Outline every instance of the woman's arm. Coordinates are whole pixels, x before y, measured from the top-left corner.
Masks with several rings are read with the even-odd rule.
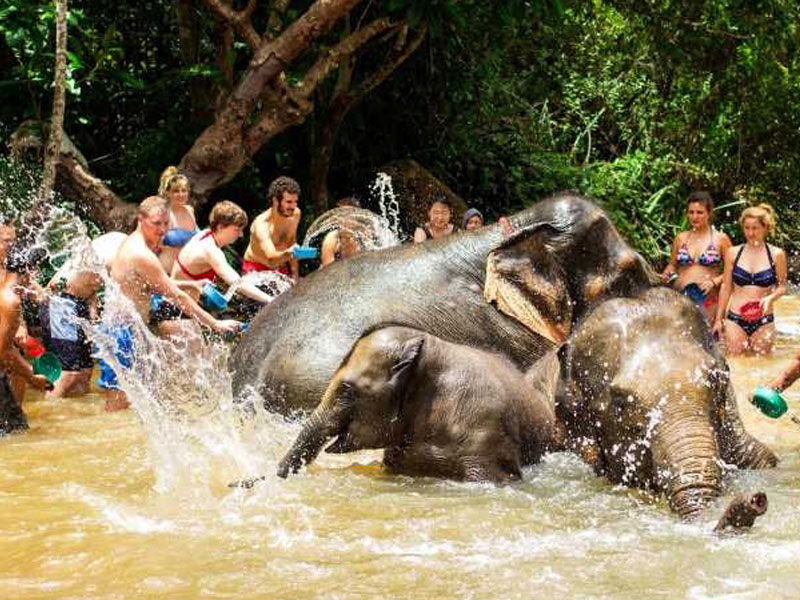
[[[662,279],[668,283],[672,274],[677,272],[677,254],[681,238],[683,235],[682,231],[674,240],[671,249],[671,253],[669,261],[662,274]]]
[[[334,262],[335,260],[335,256],[339,242],[339,235],[338,231],[331,231],[324,237],[321,249],[321,266],[324,267]]]
[[[732,243],[729,237],[723,232],[718,232],[719,240],[718,244],[720,249],[720,254],[724,260],[724,264],[727,265],[729,261],[725,258],[732,246]],[[713,279],[715,287],[718,287],[722,285],[724,278],[724,268],[722,273]]]
[[[220,278],[229,286],[237,286],[236,291],[258,302],[267,303],[271,301],[271,297],[253,285],[247,282],[240,282],[241,277],[227,261],[223,251],[214,244],[207,246],[204,250],[204,255],[209,265]]]
[[[761,299],[762,310],[766,314],[772,313],[775,302],[787,292],[787,261],[785,252],[779,248],[774,248],[774,260],[776,275],[778,283],[773,292]]]
[[[730,247],[725,254],[724,259],[724,269],[722,283],[720,291],[717,313],[713,326],[714,332],[721,332],[723,319],[731,296],[733,283],[732,279],[733,263],[735,259],[735,247]]]

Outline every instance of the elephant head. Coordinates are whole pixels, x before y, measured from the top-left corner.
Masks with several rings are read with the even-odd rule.
[[[605,470],[613,479],[625,484],[653,488],[664,492],[671,508],[681,516],[690,517],[722,493],[722,470],[720,464],[720,450],[714,426],[714,417],[725,400],[721,391],[723,385],[715,360],[701,349],[679,342],[640,347],[636,357],[626,363],[610,382],[608,397],[599,396],[593,400],[593,409],[600,418],[600,442],[605,452]],[[658,359],[666,354],[681,357],[681,365]]]
[[[657,287],[632,298],[609,300],[598,307],[580,324],[564,351],[565,385],[557,403],[557,412],[573,448],[616,483],[663,491],[672,509],[684,517],[692,517],[722,492],[723,462],[749,469],[775,465],[775,455],[746,432],[738,416],[727,366],[712,340],[705,319],[691,302],[672,290]]]
[[[369,341],[357,344],[346,358],[330,383],[320,403],[304,424],[300,434],[279,465],[278,475],[284,477],[314,460],[326,442],[334,436],[339,438],[326,450],[331,453],[344,453],[362,449],[387,447],[397,434],[397,428],[407,385],[423,348],[424,338],[418,333],[400,339],[389,330],[379,330],[369,336]]]
[[[588,308],[609,297],[631,295],[659,281],[645,261],[625,243],[605,213],[591,202],[572,193],[564,192],[538,203],[531,208],[512,217],[506,229],[496,228],[507,236],[490,253],[487,260],[484,297],[502,312],[522,323],[529,329],[560,346],[569,336],[573,324],[585,314]]]

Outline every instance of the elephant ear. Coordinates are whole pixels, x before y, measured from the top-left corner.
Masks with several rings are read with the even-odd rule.
[[[393,386],[404,382],[410,374],[420,355],[424,345],[424,338],[420,336],[405,341],[400,349],[399,358],[391,367],[391,378]]]
[[[496,306],[499,311],[513,318],[535,333],[558,345],[563,344],[569,335],[572,321],[572,307],[563,270],[547,246],[545,242],[557,232],[550,226],[540,226],[531,231],[520,232],[488,255],[484,298]]]

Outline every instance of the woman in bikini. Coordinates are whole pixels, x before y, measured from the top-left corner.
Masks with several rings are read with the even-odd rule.
[[[708,192],[696,191],[691,194],[687,200],[687,216],[691,229],[680,233],[673,242],[670,260],[662,275],[664,281],[674,284],[675,288],[693,299],[703,310],[709,322],[713,322],[717,312],[718,296],[717,291],[723,279],[723,257],[732,244],[727,234],[713,228],[713,200]]]
[[[727,355],[738,355],[750,350],[758,354],[771,353],[775,332],[773,308],[776,300],[786,293],[787,263],[785,251],[766,242],[766,238],[775,227],[774,210],[769,204],[763,204],[747,208],[739,218],[746,240],[744,244],[732,248],[726,253],[724,276],[716,319],[713,328],[716,333],[723,332]]]
[[[197,232],[198,228],[193,207],[189,204],[190,192],[190,186],[187,177],[179,172],[177,167],[169,166],[161,175],[158,195],[169,201],[169,230],[163,239],[163,249],[158,256],[167,273],[171,272],[176,257],[181,249]]]

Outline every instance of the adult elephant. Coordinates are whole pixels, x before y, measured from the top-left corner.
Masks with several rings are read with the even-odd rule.
[[[434,335],[445,341],[498,352],[524,371],[548,350],[566,341],[574,321],[602,297],[632,294],[656,280],[642,258],[625,244],[603,211],[589,200],[573,193],[559,193],[510,218],[507,223],[420,244],[407,245],[356,256],[308,276],[260,312],[230,358],[234,394],[239,397],[250,388],[262,394],[269,408],[284,413],[314,408],[340,365],[359,339],[380,328],[398,325]]]
[[[562,388],[556,403],[556,416],[567,445],[613,482],[664,492],[671,508],[683,517],[692,517],[722,493],[723,463],[749,469],[775,466],[776,456],[746,431],[740,419],[727,365],[701,313],[688,298],[668,288],[649,288],[636,297],[611,299],[598,306],[576,329],[562,353]],[[756,494],[753,506],[763,512],[767,500]]]

